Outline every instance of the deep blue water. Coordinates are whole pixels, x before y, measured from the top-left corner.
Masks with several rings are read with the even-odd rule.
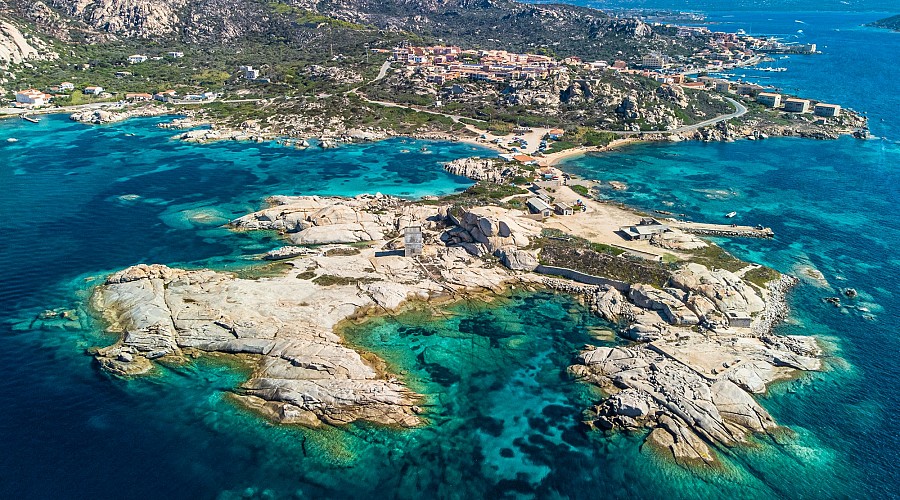
[[[794,37],[819,44],[824,54],[806,57],[796,56],[772,64],[789,68],[784,73],[745,72],[749,81],[759,74],[772,77],[758,80],[810,97],[836,102],[867,113],[875,139],[864,141],[847,138],[823,142],[786,138],[719,144],[694,143],[635,145],[610,155],[581,157],[567,162],[566,167],[589,178],[624,181],[630,187],[624,192],[605,190],[604,197],[648,209],[668,210],[689,219],[725,222],[724,214],[737,210],[737,223],[770,225],[777,233],[774,241],[737,240],[720,242],[739,256],[801,275],[803,267],[821,270],[830,285],[820,286],[807,279],[792,295],[793,319],[781,329],[787,333],[814,334],[826,338],[838,356],[829,372],[815,377],[807,384],[777,389],[786,393],[763,401],[778,421],[803,430],[799,443],[836,464],[862,483],[852,497],[894,497],[900,489],[900,476],[895,460],[900,450],[895,411],[900,405],[897,323],[900,318],[900,301],[895,284],[900,280],[900,259],[895,252],[900,244],[900,221],[895,204],[900,200],[900,129],[899,71],[891,55],[900,51],[900,34],[860,27],[879,15],[818,13],[724,13],[709,16],[722,29],[761,32]],[[834,477],[816,484],[805,496],[836,497],[845,478]],[[839,294],[847,286],[862,291],[858,301],[844,301],[848,307],[838,309],[821,301],[822,297]],[[795,480],[785,476],[782,488]]]
[[[782,12],[815,11],[830,12],[892,11],[896,15],[900,10],[895,0],[570,0],[563,2],[558,2],[551,0],[532,0],[533,3],[566,3],[605,10],[638,9],[650,9],[704,12],[723,12],[738,11],[742,14],[761,11]]]
[[[640,436],[587,434],[578,425],[579,412],[597,396],[564,376],[565,363],[582,344],[608,342],[603,324],[565,296],[517,293],[495,304],[465,303],[436,316],[418,311],[350,328],[347,339],[384,357],[428,402],[433,425],[412,431],[385,430],[362,425],[320,432],[272,426],[230,404],[226,392],[241,381],[241,373],[210,361],[161,371],[158,376],[125,382],[98,373],[84,350],[108,342],[82,310],[89,288],[106,273],[141,261],[242,269],[257,255],[281,243],[264,234],[234,234],[217,227],[225,220],[254,209],[270,194],[353,194],[376,191],[413,197],[457,191],[469,183],[442,173],[438,162],[478,153],[461,144],[431,143],[431,154],[419,153],[420,142],[395,140],[328,151],[299,152],[274,145],[226,143],[202,146],[175,143],[149,119],[89,128],[54,116],[35,126],[20,121],[0,123],[0,215],[5,224],[0,244],[0,443],[0,497],[82,498],[346,497],[499,496],[651,498],[823,498],[893,498],[900,485],[894,459],[900,451],[896,430],[898,359],[897,325],[900,227],[893,205],[898,201],[898,70],[892,61],[900,46],[900,35],[857,27],[879,14],[716,13],[727,28],[791,35],[799,29],[826,54],[786,60],[777,84],[868,112],[878,140],[821,142],[787,139],[727,144],[640,145],[607,156],[573,159],[567,166],[592,178],[626,181],[630,189],[605,195],[648,209],[661,208],[702,220],[719,220],[726,211],[738,210],[740,221],[773,226],[776,240],[722,242],[738,255],[791,272],[803,265],[820,269],[831,284],[823,288],[805,282],[792,296],[793,315],[783,332],[820,335],[834,352],[829,371],[778,386],[761,401],[795,437],[727,453],[725,474],[699,475],[662,463],[640,450]],[[862,293],[843,310],[823,304],[820,299],[850,285]],[[36,321],[45,308],[75,308],[81,321]]]

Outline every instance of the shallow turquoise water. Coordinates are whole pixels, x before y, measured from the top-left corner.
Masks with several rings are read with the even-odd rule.
[[[399,432],[359,424],[340,430],[314,431],[273,426],[233,406],[226,393],[242,379],[234,370],[211,362],[161,370],[155,377],[123,382],[97,372],[83,349],[108,342],[81,311],[81,322],[38,322],[33,318],[46,307],[80,307],[94,277],[141,261],[238,269],[281,242],[266,234],[234,234],[216,227],[223,221],[254,209],[270,194],[353,194],[377,191],[408,196],[454,192],[470,184],[441,172],[438,162],[475,153],[466,144],[430,143],[431,154],[419,153],[420,142],[396,140],[336,150],[299,152],[268,144],[186,145],[170,141],[152,118],[106,127],[85,127],[54,116],[36,126],[20,122],[0,123],[0,139],[15,135],[17,143],[0,142],[0,215],[6,224],[0,242],[0,377],[0,440],[0,497],[262,497],[542,497],[803,498],[894,497],[900,481],[894,460],[900,448],[893,425],[898,371],[896,329],[900,260],[891,252],[900,242],[900,225],[896,216],[899,123],[894,116],[897,92],[858,92],[850,77],[814,88],[815,94],[869,112],[876,134],[888,140],[819,142],[787,139],[754,142],[634,146],[613,155],[573,160],[567,166],[592,178],[625,180],[627,192],[604,192],[607,197],[650,209],[661,208],[703,220],[716,220],[735,209],[741,222],[770,224],[777,234],[776,240],[723,242],[734,253],[790,272],[802,264],[820,269],[832,285],[826,289],[804,283],[791,298],[794,314],[782,332],[824,336],[834,353],[829,371],[777,386],[762,402],[795,436],[726,453],[726,473],[698,475],[664,464],[640,449],[641,436],[586,434],[578,424],[580,412],[597,396],[564,376],[570,355],[605,326],[566,296],[518,293],[496,304],[463,303],[436,318],[417,311],[355,327],[347,334],[353,343],[379,353],[425,396],[432,426]],[[822,14],[806,32],[836,39],[819,61],[818,75],[791,71],[777,75],[785,85],[811,85],[833,74],[873,67],[869,89],[896,89],[897,70],[883,54],[897,52],[898,37],[852,28],[856,20]],[[845,286],[857,287],[862,297],[842,311],[820,301]],[[773,32],[796,17],[760,14],[753,29],[774,18]],[[871,36],[876,51],[858,52]]]

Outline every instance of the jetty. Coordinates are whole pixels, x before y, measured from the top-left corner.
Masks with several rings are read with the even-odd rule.
[[[21,117],[22,119],[31,123],[38,123],[41,121],[38,119],[33,117],[26,114],[22,114]]]
[[[761,238],[766,239],[775,237],[772,228],[757,226],[748,226],[724,224],[717,224],[675,221],[669,220],[668,222],[671,227],[676,228],[686,233],[704,236],[742,238]]]

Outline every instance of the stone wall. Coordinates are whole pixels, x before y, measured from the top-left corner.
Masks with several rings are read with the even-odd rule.
[[[570,269],[559,267],[540,265],[534,270],[539,273],[559,276],[582,283],[593,285],[608,285],[622,292],[630,291],[631,285],[627,283],[619,281],[587,274]]]

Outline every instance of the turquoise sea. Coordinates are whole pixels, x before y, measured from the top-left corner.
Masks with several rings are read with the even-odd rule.
[[[50,116],[37,125],[16,121],[0,122],[0,215],[5,224],[0,241],[0,437],[0,497],[75,498],[366,498],[370,497],[705,498],[892,498],[900,488],[900,474],[894,462],[900,447],[895,427],[900,365],[897,340],[900,225],[894,206],[900,199],[896,166],[900,163],[900,73],[891,57],[900,50],[900,35],[858,27],[881,14],[741,12],[711,15],[725,28],[800,36],[824,46],[822,55],[781,61],[790,71],[766,74],[775,84],[867,112],[877,139],[821,142],[790,139],[714,144],[687,143],[633,146],[612,154],[571,159],[566,167],[589,178],[626,181],[627,192],[603,191],[606,197],[643,208],[684,213],[686,218],[717,221],[734,209],[741,222],[773,226],[775,241],[722,241],[735,254],[791,272],[804,265],[822,271],[829,286],[805,282],[791,295],[792,315],[782,332],[821,335],[830,351],[829,370],[776,386],[761,402],[791,432],[775,441],[761,438],[757,446],[727,451],[724,473],[695,473],[664,463],[640,448],[641,436],[589,434],[578,424],[580,413],[598,395],[564,376],[571,354],[585,343],[613,342],[603,324],[566,296],[515,292],[492,303],[461,303],[446,311],[418,310],[357,325],[345,332],[348,342],[381,355],[412,387],[426,395],[431,426],[402,432],[363,425],[321,431],[273,426],[233,405],[227,396],[243,375],[212,360],[160,371],[157,376],[124,382],[99,373],[84,349],[110,342],[82,310],[89,290],[104,274],[142,261],[237,270],[253,265],[255,256],[281,244],[269,234],[233,234],[218,225],[259,206],[271,194],[354,194],[374,191],[412,197],[463,190],[469,182],[443,173],[440,161],[486,152],[464,144],[428,143],[429,154],[420,152],[422,141],[396,140],[330,150],[297,151],[272,144],[225,143],[202,146],[174,143],[152,118],[93,128]],[[820,301],[844,287],[856,287],[861,296],[841,310]],[[79,321],[40,319],[42,310],[76,309]]]

